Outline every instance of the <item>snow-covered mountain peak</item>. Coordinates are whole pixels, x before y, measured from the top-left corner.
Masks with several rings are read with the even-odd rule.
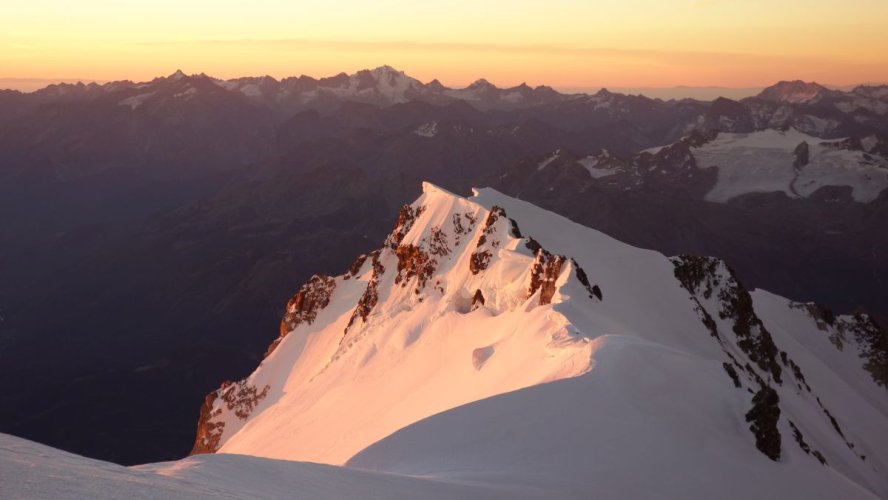
[[[495,90],[498,88],[486,79],[484,78],[479,78],[467,86],[465,90],[482,91],[486,91]]]
[[[888,492],[882,473],[888,465],[888,437],[881,431],[888,422],[888,352],[878,343],[880,329],[866,316],[836,316],[810,304],[799,304],[762,292],[748,292],[724,262],[711,258],[684,256],[673,258],[631,246],[488,188],[473,190],[472,198],[464,198],[425,182],[420,198],[400,210],[395,227],[379,249],[359,257],[342,276],[314,275],[289,301],[278,337],[255,372],[240,382],[227,382],[206,398],[193,452],[221,452],[359,466],[366,469],[460,479],[490,477],[528,480],[541,489],[547,482],[591,488],[608,482],[608,474],[591,473],[601,461],[631,462],[641,456],[668,457],[684,478],[713,476],[728,491],[763,491],[743,478],[764,477],[761,485],[785,484],[812,493],[822,490],[866,497],[865,491]],[[554,469],[539,462],[541,456],[561,465]],[[602,444],[607,436],[621,436],[614,446]],[[701,443],[717,443],[717,453]],[[688,478],[696,491],[703,484]]]
[[[761,91],[758,95],[759,98],[766,100],[797,104],[815,102],[832,91],[815,82],[806,82],[799,80],[793,81],[782,81]]]
[[[368,71],[378,79],[407,76],[405,72],[392,67],[388,65],[383,65]]]

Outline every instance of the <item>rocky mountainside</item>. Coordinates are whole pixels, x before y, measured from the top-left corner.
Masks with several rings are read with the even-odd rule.
[[[888,441],[882,430],[888,422],[888,335],[867,315],[841,316],[811,303],[794,302],[761,290],[747,290],[724,261],[709,257],[672,257],[632,247],[534,206],[484,188],[467,200],[426,183],[418,200],[402,208],[395,227],[379,249],[361,256],[340,276],[314,275],[290,299],[277,336],[256,370],[244,380],[226,383],[205,398],[193,453],[220,452],[352,466],[370,470],[493,486],[506,484],[565,497],[639,495],[655,490],[665,497],[712,496],[744,498],[754,495],[873,498],[887,494]],[[679,485],[665,477],[682,477]]]

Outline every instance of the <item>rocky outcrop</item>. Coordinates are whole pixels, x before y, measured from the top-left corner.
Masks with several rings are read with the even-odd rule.
[[[755,363],[763,370],[769,373],[777,383],[781,383],[781,369],[777,359],[778,350],[765,326],[755,313],[750,294],[739,282],[731,269],[719,259],[712,257],[703,257],[683,255],[672,258],[675,277],[695,298],[698,293],[706,300],[710,299],[716,291],[719,305],[718,315],[723,320],[728,319],[733,322],[732,329],[736,339],[736,345]],[[705,308],[697,301],[701,308]],[[710,324],[708,328],[713,331]]]
[[[468,235],[473,231],[477,220],[476,216],[471,213],[467,212],[462,214],[456,213],[452,214],[452,222],[454,238],[454,246],[458,246],[460,243],[461,237]]]
[[[590,298],[599,300],[600,301],[604,299],[600,287],[597,285],[591,285],[586,273],[573,258],[571,261],[575,269],[575,273],[578,280],[585,288],[589,294]]]
[[[318,312],[328,306],[336,284],[335,279],[325,275],[315,275],[305,284],[296,293],[288,302],[285,312],[280,324],[279,335],[268,348],[265,354],[265,358],[272,353],[287,334],[303,323],[311,324],[316,319]]]
[[[197,428],[197,434],[194,446],[190,454],[213,453],[218,450],[225,425],[224,421],[219,420],[223,411],[223,407],[240,420],[246,420],[251,415],[258,404],[266,397],[270,387],[266,385],[261,391],[256,387],[250,384],[245,379],[237,382],[226,381],[215,391],[207,395],[201,408]]]
[[[415,208],[410,205],[404,205],[400,210],[398,220],[395,228],[386,240],[385,245],[394,250],[399,246],[412,227],[417,218],[421,215],[425,208],[423,205]]]
[[[473,274],[477,274],[486,269],[493,254],[492,250],[499,247],[500,241],[496,236],[497,229],[496,224],[501,219],[506,218],[506,213],[501,207],[493,206],[490,210],[484,224],[474,252],[470,258],[470,270]]]
[[[374,255],[372,263],[372,274],[370,279],[349,320],[348,324],[345,329],[346,334],[348,330],[359,317],[365,322],[370,313],[378,301],[378,284],[385,269],[379,260],[380,253]]]
[[[888,332],[867,315],[858,313],[853,316],[853,320],[844,321],[844,328],[853,335],[860,349],[860,356],[864,361],[863,368],[868,371],[875,382],[882,387],[888,388]]]
[[[198,422],[195,442],[191,451],[190,455],[213,453],[218,450],[224,427],[224,422],[214,421],[214,417],[218,417],[221,413],[221,408],[215,409],[215,402],[218,397],[218,390],[212,392],[207,395],[201,407]]]
[[[799,170],[805,166],[809,163],[809,146],[807,142],[803,141],[794,149],[793,155],[794,159],[793,161],[793,165],[796,170]]]
[[[481,290],[477,289],[473,296],[471,306],[471,310],[473,311],[479,308],[484,306],[485,302],[484,296]]]
[[[395,253],[398,260],[397,274],[395,278],[395,284],[401,284],[404,288],[410,280],[415,277],[417,278],[417,285],[415,290],[417,294],[424,288],[425,284],[435,271],[437,265],[437,261],[429,256],[429,254],[416,245],[402,245],[397,247]]]
[[[561,272],[562,267],[567,259],[563,255],[552,254],[544,249],[541,249],[536,255],[531,271],[530,282],[527,297],[529,298],[539,291],[539,305],[543,305],[550,304],[557,288],[556,282]]]
[[[869,315],[861,313],[837,317],[833,312],[814,303],[800,303],[792,302],[790,308],[803,310],[814,320],[819,330],[826,332],[830,341],[840,352],[850,343],[856,346],[859,355],[863,362],[863,367],[870,375],[875,383],[888,389],[888,332]]]
[[[824,456],[817,450],[812,449],[810,445],[805,440],[801,432],[795,424],[790,419],[789,424],[793,432],[793,436],[800,448],[807,454],[813,455],[822,465],[828,465]]]
[[[365,263],[368,258],[377,259],[380,252],[380,250],[376,250],[368,254],[362,254],[355,260],[346,273],[343,277],[346,280],[350,279],[353,277],[357,276],[360,271],[363,267]]]
[[[779,397],[776,391],[770,387],[764,386],[754,396],[752,402],[752,408],[745,416],[747,422],[751,423],[750,428],[755,436],[756,446],[761,452],[773,460],[778,462],[781,452],[781,436],[777,427],[780,415]]]
[[[448,243],[447,234],[442,230],[440,226],[435,226],[431,228],[431,233],[429,243],[429,253],[436,256],[445,257],[451,253],[451,249]]]

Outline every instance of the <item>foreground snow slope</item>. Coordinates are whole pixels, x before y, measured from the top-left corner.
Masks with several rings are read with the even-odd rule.
[[[493,499],[542,498],[538,493],[519,491],[513,486],[494,488],[479,485],[462,485],[425,478],[416,478],[307,463],[282,461],[235,455],[201,455],[174,462],[154,464],[128,468],[71,454],[8,435],[0,434],[0,499],[158,499],[162,498],[193,499],[227,498],[234,499],[279,498],[314,500],[423,498],[428,499],[489,498]]]
[[[256,371],[244,381],[226,384],[206,398],[194,452],[220,452],[338,464],[496,488],[504,484],[555,492],[561,497],[630,496],[746,498],[751,495],[808,498],[864,498],[888,495],[885,473],[888,462],[888,400],[885,389],[888,360],[883,334],[865,315],[836,317],[812,304],[799,304],[762,292],[748,293],[721,260],[709,258],[666,256],[627,245],[551,213],[485,188],[467,200],[425,183],[423,196],[402,210],[398,224],[381,249],[361,258],[341,277],[314,276],[291,300],[277,339]]]

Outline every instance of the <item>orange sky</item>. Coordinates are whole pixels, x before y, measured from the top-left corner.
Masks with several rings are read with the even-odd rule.
[[[390,0],[330,0],[323,2],[252,0],[155,0],[151,2],[96,0],[31,0],[4,6],[0,34],[0,77],[9,87],[11,79],[45,79],[146,80],[181,68],[190,73],[204,72],[220,78],[268,74],[279,77],[303,74],[323,76],[389,64],[425,81],[437,78],[449,86],[463,86],[482,76],[498,85],[545,84],[565,89],[692,86],[761,87],[782,79],[802,79],[837,85],[888,81],[888,0],[625,0],[471,1],[409,2]]]

